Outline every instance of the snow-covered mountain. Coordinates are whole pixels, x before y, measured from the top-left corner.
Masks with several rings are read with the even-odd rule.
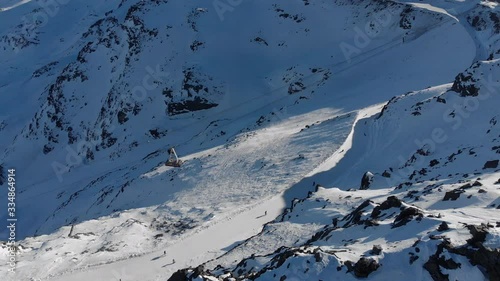
[[[4,70],[0,76],[0,149],[0,185],[6,186],[7,169],[17,169],[18,256],[15,275],[8,273],[8,247],[2,246],[2,274],[9,280],[261,280],[348,280],[366,277],[376,280],[500,280],[499,224],[500,132],[497,126],[500,83],[500,22],[497,2],[435,0],[417,3],[400,1],[160,1],[50,1],[0,0],[0,61]],[[185,162],[179,169],[163,165],[169,147],[174,147]],[[7,240],[8,232],[2,231],[0,239]]]

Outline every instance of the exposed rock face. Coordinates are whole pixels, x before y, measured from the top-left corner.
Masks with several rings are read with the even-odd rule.
[[[460,267],[461,265],[452,259],[447,259],[441,255],[445,250],[451,253],[464,256],[468,258],[472,265],[479,265],[485,270],[489,280],[500,280],[500,249],[492,249],[484,246],[483,244],[488,233],[488,226],[484,224],[479,225],[467,225],[467,227],[472,236],[471,238],[467,240],[467,244],[462,246],[454,246],[446,239],[439,245],[435,254],[429,257],[429,260],[424,264],[424,268],[429,272],[434,281],[449,281],[448,275],[442,273],[440,267],[448,269],[455,269]]]
[[[469,183],[450,191],[446,192],[444,197],[443,200],[444,201],[449,201],[449,200],[453,201],[457,200],[460,196],[460,194],[465,193],[466,190],[472,188],[473,186],[473,185]]]
[[[458,93],[463,97],[472,96],[477,96],[479,92],[479,88],[472,82],[476,82],[473,77],[472,75],[468,76],[466,76],[462,73],[460,73],[455,79],[454,84],[453,82],[452,90]]]
[[[360,190],[365,190],[369,188],[371,183],[372,183],[374,175],[371,172],[367,171],[363,176],[361,180]]]
[[[483,169],[494,169],[498,167],[499,161],[500,160],[490,160],[492,161],[487,161],[484,165]]]
[[[415,216],[417,221],[421,220],[423,216],[422,212],[416,208],[412,207],[408,207],[402,211],[401,212],[395,219],[393,223],[393,228],[396,228],[405,225],[414,218],[415,218]]]
[[[449,281],[448,274],[442,274],[440,267],[448,269],[455,269],[461,266],[451,259],[445,259],[442,255],[444,248],[445,248],[443,244],[440,244],[437,249],[436,253],[430,256],[428,261],[424,264],[424,268],[428,271],[434,281]]]
[[[200,275],[204,273],[206,271],[205,270],[203,266],[199,266],[195,268],[193,268],[183,269],[179,270],[172,275],[167,281],[191,281],[200,280]]]
[[[173,86],[164,89],[163,94],[166,98],[167,110],[167,114],[171,116],[191,112],[208,109],[215,107],[218,105],[216,101],[220,99],[223,94],[220,90],[220,86],[213,85],[213,78],[203,73],[195,67],[189,67],[183,71],[183,80],[180,87]]]
[[[380,255],[382,253],[382,249],[383,250],[381,245],[374,245],[371,251],[370,250],[370,254],[375,255]]]
[[[211,108],[217,106],[217,104],[213,103],[211,103],[207,100],[203,98],[199,97],[194,97],[194,99],[192,100],[187,100],[185,101],[168,103],[168,114],[172,116],[180,114],[189,112],[202,110]]]
[[[350,271],[354,271],[353,272],[356,277],[364,278],[368,277],[369,274],[377,270],[380,266],[380,265],[376,260],[363,257],[362,256],[353,266],[351,261],[346,262],[346,266],[348,267]]]
[[[341,220],[347,222],[342,226],[345,228],[355,224],[363,224],[365,220],[362,220],[362,216],[365,211],[366,213],[366,209],[370,206],[372,202],[370,200],[366,200],[359,206],[353,211]]]
[[[391,208],[397,208],[401,207],[402,203],[398,198],[394,196],[390,196],[383,202],[378,206],[375,207],[372,212],[371,215],[372,218],[378,218],[378,217],[381,213],[383,210],[387,210]]]
[[[448,230],[449,230],[449,227],[447,223],[446,222],[442,222],[439,226],[437,230],[441,232]]]
[[[168,280],[169,281],[189,281],[188,277],[186,277],[187,270],[179,270],[173,274]]]

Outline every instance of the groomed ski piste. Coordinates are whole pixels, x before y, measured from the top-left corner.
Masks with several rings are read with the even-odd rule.
[[[222,70],[233,56],[227,52],[213,72],[234,82],[223,87],[233,94],[217,101],[219,106],[202,111],[169,116],[170,123],[162,127],[164,120],[156,114],[156,132],[165,137],[151,138],[143,130],[151,115],[128,115],[131,121],[122,125],[133,132],[123,133],[137,148],[125,145],[96,152],[93,160],[70,168],[61,183],[49,168],[39,166],[66,157],[65,146],[54,149],[56,155],[35,159],[23,173],[33,173],[18,197],[20,215],[30,215],[20,244],[15,277],[8,274],[6,260],[0,266],[8,280],[167,280],[178,270],[201,265],[212,272],[202,275],[209,280],[232,280],[231,275],[262,280],[330,280],[336,273],[343,280],[356,280],[356,275],[349,273],[344,261],[356,261],[375,245],[381,245],[383,254],[373,258],[383,266],[370,275],[371,280],[434,279],[423,265],[437,249],[429,231],[441,222],[438,218],[444,217],[453,231],[447,236],[454,245],[466,244],[471,234],[462,224],[495,223],[498,219],[499,192],[495,184],[499,176],[496,170],[481,170],[483,164],[496,156],[483,139],[474,139],[488,130],[499,133],[490,120],[497,115],[494,95],[460,123],[459,130],[448,129],[459,122],[442,119],[446,109],[434,105],[439,96],[449,108],[463,103],[452,89],[457,76],[477,61],[486,61],[497,42],[469,26],[466,15],[481,9],[496,9],[496,4],[471,2],[396,3],[397,17],[404,9],[416,14],[407,30],[394,31],[403,21],[397,18],[365,46],[356,46],[361,51],[347,60],[338,47],[341,42],[352,43],[359,23],[350,25],[351,15],[343,2],[336,2],[341,12],[321,1],[306,5],[344,16],[334,22],[345,29],[340,37],[319,47],[306,58],[307,67],[298,60],[293,63],[298,69],[290,80],[286,73],[282,80],[276,70],[265,73],[247,57],[238,62],[250,69],[240,76]],[[425,217],[421,225],[412,220],[398,231],[388,229],[398,210],[380,215],[380,227],[373,230],[355,225],[368,214],[361,212],[356,222],[349,215],[369,199],[374,207],[392,195],[405,200],[400,206],[416,206]],[[409,160],[419,148],[416,142],[433,136],[434,128],[445,128],[447,140],[428,150],[439,164],[456,150],[476,147],[474,159],[465,158],[422,174],[411,176],[413,170],[398,172],[398,167],[404,165],[416,168],[423,164]],[[459,270],[441,269],[451,280],[487,280],[484,274],[464,257],[445,253],[461,265]],[[474,173],[481,173],[481,194],[467,202],[463,193],[457,201],[442,202],[444,193],[462,186],[459,180],[475,181]],[[30,142],[19,141],[9,147],[1,163],[9,163],[18,155],[19,171],[29,156],[18,153]],[[485,63],[475,75],[476,81],[486,81],[489,73],[498,80],[498,58]],[[239,17],[248,18],[247,10],[273,4],[256,1],[255,7],[245,3],[226,15],[223,23]],[[429,185],[440,185],[440,192],[423,192],[407,199],[408,187],[397,191],[393,187],[412,180],[420,193]],[[210,48],[210,34],[218,32],[218,25],[190,23],[187,28],[211,26],[196,36]],[[178,168],[165,166],[168,147],[174,147],[185,164]],[[485,245],[494,249],[500,247],[498,225],[489,229]],[[256,35],[270,45],[279,38],[271,40],[265,30],[254,33],[252,25],[235,32]],[[375,174],[368,190],[358,190],[361,178],[369,170]],[[293,260],[277,265],[271,260],[283,254],[279,249],[289,249]],[[144,102],[143,107],[164,113],[157,100]],[[30,2],[7,1],[12,13]],[[334,218],[346,224],[343,231],[328,228]],[[6,117],[5,122],[22,129],[22,118]],[[182,9],[188,11],[205,11],[204,5],[191,3]],[[193,59],[206,68],[215,63],[200,56]],[[321,63],[330,52],[342,58],[331,63]],[[409,251],[417,239],[424,244],[417,254]],[[327,234],[311,237],[325,229],[336,233],[330,241]],[[299,81],[297,92],[281,81]],[[308,246],[320,248],[322,264]],[[96,15],[114,4],[109,2],[104,9],[93,8]],[[7,248],[1,247],[1,259],[7,258]],[[392,179],[380,176],[391,168]],[[422,255],[414,260],[409,267],[408,257]],[[268,58],[277,53],[261,51]],[[7,94],[13,84],[2,86]],[[320,19],[307,27],[319,26]],[[72,1],[60,11],[73,7]],[[313,40],[305,35],[298,40]],[[215,12],[209,3],[208,13]],[[15,116],[3,107],[8,116]],[[0,143],[8,143],[6,136]],[[327,46],[334,50],[320,49]]]

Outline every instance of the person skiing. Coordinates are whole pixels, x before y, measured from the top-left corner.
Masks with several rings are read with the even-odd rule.
[[[175,264],[175,259],[173,259],[172,263]]]
[[[265,215],[267,215],[267,209],[265,212]]]

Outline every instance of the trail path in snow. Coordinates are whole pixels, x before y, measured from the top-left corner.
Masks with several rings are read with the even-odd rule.
[[[120,280],[124,281],[135,280],[149,281],[156,280],[165,280],[173,273],[179,269],[199,264],[221,255],[232,245],[249,237],[259,232],[264,224],[281,213],[286,204],[280,196],[275,196],[233,217],[220,222],[180,241],[167,248],[139,257],[78,271],[71,272],[71,274],[54,277],[49,280],[74,281],[85,281],[90,280],[101,281]],[[263,214],[267,209],[267,215]],[[166,250],[166,256],[162,252]]]

